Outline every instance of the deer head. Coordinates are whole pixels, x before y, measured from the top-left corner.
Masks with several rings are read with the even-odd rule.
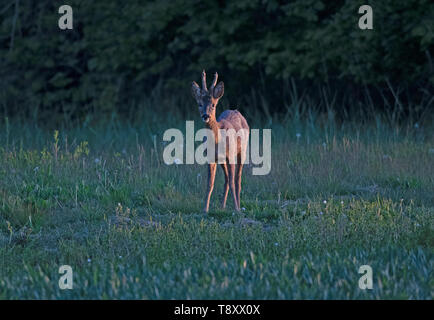
[[[224,83],[220,81],[217,85],[218,74],[216,72],[211,86],[209,90],[207,89],[206,78],[206,74],[204,70],[202,73],[202,87],[201,89],[197,83],[193,81],[191,89],[192,90],[192,94],[198,104],[199,110],[202,120],[206,123],[211,121],[215,121],[216,117],[216,106],[219,100],[224,94]]]

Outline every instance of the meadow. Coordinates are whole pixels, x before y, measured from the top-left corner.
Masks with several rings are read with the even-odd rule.
[[[197,114],[154,115],[149,112],[138,121],[122,120],[115,116],[101,123],[89,121],[73,126],[44,126],[28,120],[2,118],[0,128],[0,299],[432,299],[434,295],[433,259],[434,235],[434,130],[429,124],[399,123],[379,117],[369,121],[351,120],[337,121],[332,113],[295,112],[279,117],[262,117],[261,121],[251,121],[251,128],[272,128],[272,167],[269,176],[253,176],[250,165],[244,168],[241,212],[234,212],[230,196],[226,211],[219,208],[223,185],[223,174],[219,167],[209,214],[202,213],[207,168],[197,165],[165,165],[162,158],[164,130],[173,127],[185,130],[185,120],[195,120],[197,129],[201,124]],[[58,285],[60,265],[70,265],[73,270],[74,289],[62,291]],[[358,285],[361,265],[371,265],[373,272],[373,290],[361,290]]]

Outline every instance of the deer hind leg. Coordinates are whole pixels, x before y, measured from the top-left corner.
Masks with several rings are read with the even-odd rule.
[[[222,208],[225,209],[226,205],[227,198],[229,189],[229,175],[227,165],[226,163],[222,163],[221,166],[224,172],[225,178],[224,190],[222,202]]]
[[[241,184],[242,177],[243,163],[239,162],[237,165],[236,170],[235,184],[237,197],[237,201],[239,206],[241,205],[240,202]]]
[[[236,191],[235,186],[235,164],[228,163],[229,179],[229,181],[231,192],[233,196],[235,208],[235,210],[239,211],[239,205],[237,199]]]
[[[216,164],[214,163],[208,165],[208,184],[207,193],[205,199],[205,204],[204,211],[206,214],[209,210],[209,205],[211,196],[214,186],[215,177],[216,171]]]

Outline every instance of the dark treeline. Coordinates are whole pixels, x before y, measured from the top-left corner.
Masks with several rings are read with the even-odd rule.
[[[74,13],[74,29],[62,31],[58,28],[59,8],[64,1],[42,0],[5,0],[0,8],[0,109],[3,116],[24,116],[55,120],[76,117],[82,119],[87,113],[109,114],[115,111],[121,114],[129,113],[144,99],[158,91],[162,100],[178,97],[180,101],[189,101],[191,80],[198,81],[203,68],[210,74],[216,70],[227,85],[226,98],[232,103],[247,101],[245,97],[266,100],[272,113],[284,111],[285,105],[295,94],[309,96],[311,103],[327,108],[331,105],[344,113],[354,108],[373,108],[380,111],[395,108],[403,115],[409,112],[423,114],[432,104],[434,77],[433,57],[434,47],[434,2],[427,0],[334,1],[304,0],[287,1],[261,0],[215,1],[139,0],[69,1]],[[364,4],[372,5],[374,15],[374,30],[360,30],[358,8]]]

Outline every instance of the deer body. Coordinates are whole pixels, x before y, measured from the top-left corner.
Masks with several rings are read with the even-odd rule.
[[[208,92],[206,85],[206,75],[204,71],[202,73],[202,89],[198,86],[196,82],[192,82],[192,93],[198,104],[201,116],[207,128],[211,129],[214,135],[216,154],[218,149],[218,144],[222,139],[226,139],[226,147],[223,154],[218,154],[217,157],[225,175],[225,182],[222,203],[222,207],[225,209],[229,188],[233,196],[235,209],[240,211],[240,199],[242,171],[246,154],[247,144],[249,133],[249,127],[246,120],[238,110],[225,110],[217,120],[216,115],[216,106],[219,100],[223,96],[224,90],[224,86],[223,81],[216,85],[218,76],[216,72],[211,88]],[[204,211],[208,213],[210,200],[214,185],[217,163],[215,162],[208,165],[208,184],[205,199],[205,204]],[[232,140],[229,138],[221,135],[222,130],[226,132],[232,129],[237,133],[236,139]],[[233,140],[236,146],[230,146]],[[219,160],[223,158],[223,161]]]

